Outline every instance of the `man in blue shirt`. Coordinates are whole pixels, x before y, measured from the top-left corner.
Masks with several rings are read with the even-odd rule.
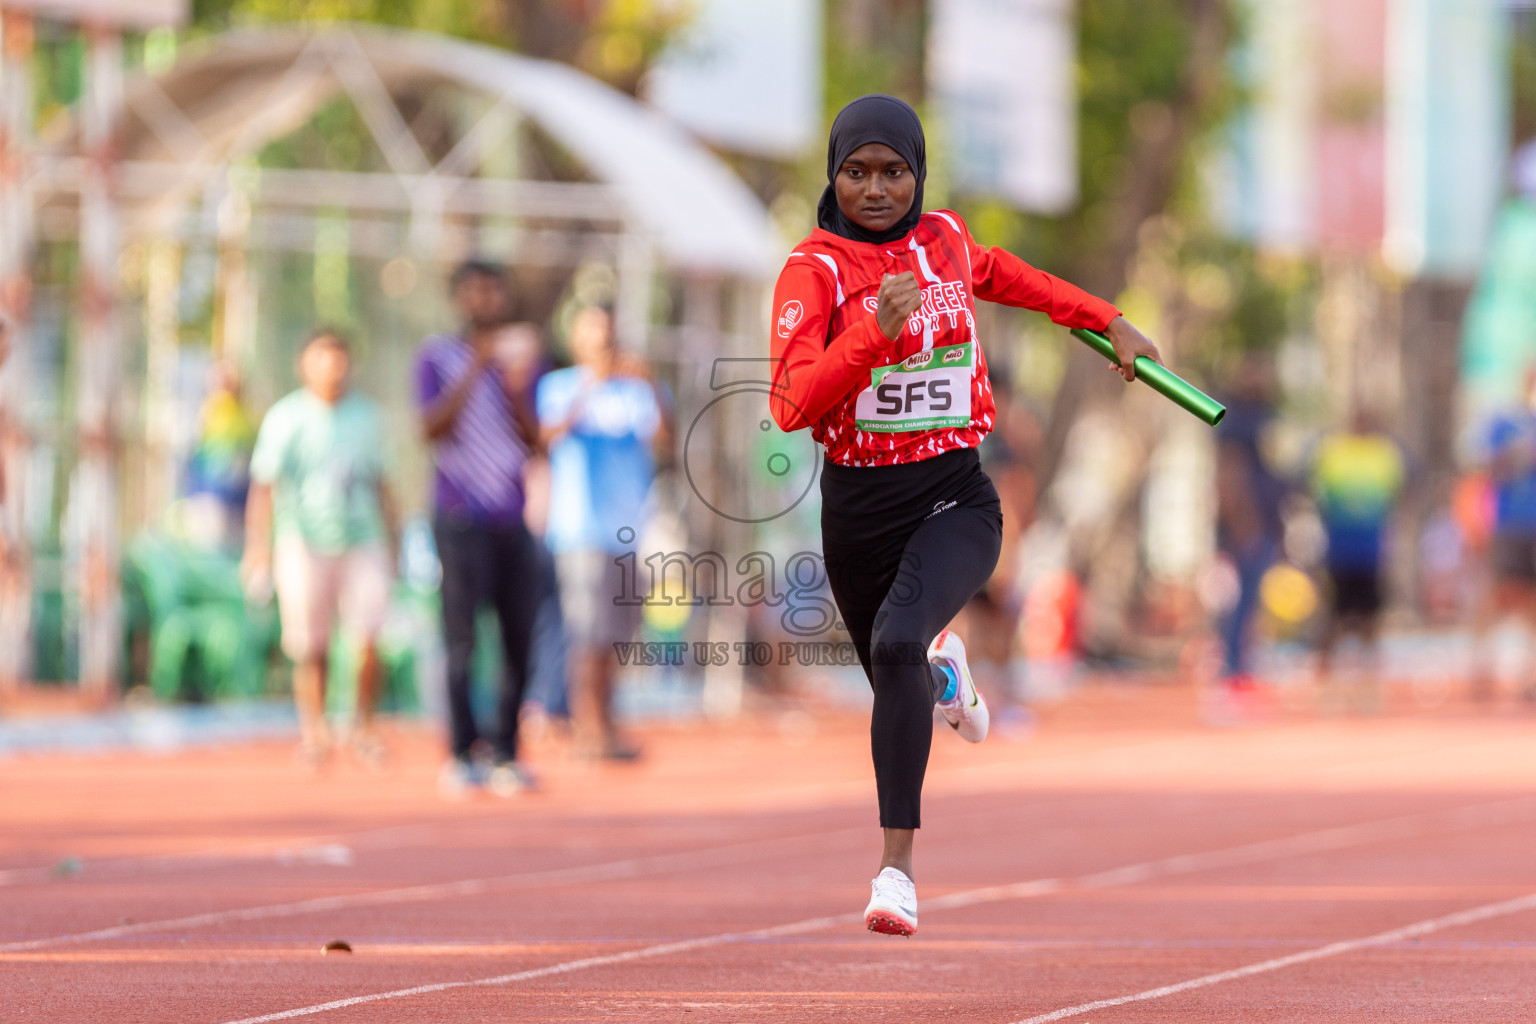
[[[1236,569],[1239,585],[1238,599],[1219,624],[1224,653],[1220,679],[1230,692],[1250,692],[1258,685],[1253,673],[1253,623],[1259,610],[1261,580],[1280,554],[1284,531],[1280,511],[1288,486],[1273,470],[1266,455],[1266,440],[1276,420],[1271,366],[1264,360],[1251,357],[1241,368],[1229,402],[1229,412],[1217,430],[1216,499],[1217,546]]]
[[[611,313],[601,307],[581,309],[573,321],[570,342],[576,366],[546,374],[538,383],[537,406],[542,438],[550,450],[551,490],[546,540],[556,557],[572,668],[572,721],[579,753],[592,758],[632,759],[638,752],[618,736],[610,707],[617,660],[613,644],[632,640],[639,626],[640,604],[619,602],[624,592],[620,556],[631,550],[648,516],[648,497],[654,472],[652,447],[664,431],[664,412],[655,387],[644,375],[644,368],[616,351]]]
[[[1480,641],[1500,618],[1517,611],[1526,619],[1528,629],[1536,629],[1536,368],[1526,373],[1526,404],[1494,418],[1487,432],[1486,467],[1493,486],[1495,502],[1494,524],[1489,552],[1493,586],[1478,616],[1479,650],[1487,646]],[[1492,673],[1486,656],[1480,657],[1473,684],[1474,697],[1489,698],[1493,693]],[[1536,679],[1528,667],[1526,697],[1536,697]]]

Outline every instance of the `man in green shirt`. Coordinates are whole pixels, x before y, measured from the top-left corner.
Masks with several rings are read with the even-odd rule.
[[[302,387],[274,403],[261,424],[253,454],[242,574],[249,591],[276,590],[284,651],[295,663],[294,691],[300,722],[303,753],[310,766],[318,766],[330,752],[331,740],[324,716],[327,655],[333,628],[337,624],[362,647],[357,686],[357,726],[353,735],[357,751],[366,761],[379,762],[383,751],[370,726],[378,675],[375,640],[386,611],[392,573],[393,506],[384,477],[384,433],[381,412],[372,400],[349,389],[350,354],[346,341],[335,331],[321,330],[312,335],[298,358]]]

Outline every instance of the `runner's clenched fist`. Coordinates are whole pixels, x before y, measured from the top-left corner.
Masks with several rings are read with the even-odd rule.
[[[882,333],[889,339],[896,340],[908,319],[920,306],[922,301],[922,292],[913,273],[908,271],[897,275],[885,275],[882,279],[878,294],[877,323]]]

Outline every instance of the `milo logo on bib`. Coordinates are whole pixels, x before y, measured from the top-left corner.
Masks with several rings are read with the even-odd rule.
[[[871,385],[857,395],[855,412],[857,429],[870,432],[903,432],[966,427],[971,420],[971,383],[974,359],[973,344],[965,343],[918,353],[899,363],[873,369]]]

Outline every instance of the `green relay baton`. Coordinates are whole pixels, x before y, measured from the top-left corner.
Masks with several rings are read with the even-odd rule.
[[[1211,426],[1217,425],[1227,412],[1226,407],[1160,364],[1144,356],[1135,359],[1135,369],[1137,378]],[[1111,341],[1101,332],[1078,328],[1070,332],[1112,363],[1120,366]]]

